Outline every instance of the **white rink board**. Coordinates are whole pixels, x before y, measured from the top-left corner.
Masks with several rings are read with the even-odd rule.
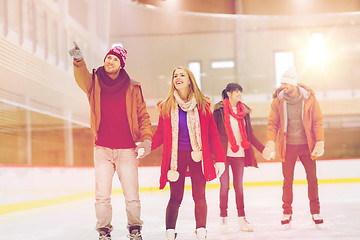
[[[0,205],[37,200],[45,199],[82,193],[94,192],[94,169],[90,167],[12,167],[0,167]],[[360,178],[360,159],[348,159],[344,160],[323,160],[317,161],[317,165],[318,179],[343,179]],[[259,163],[259,168],[246,168],[244,175],[244,182],[259,182],[282,181],[281,162],[266,162],[264,163]],[[158,188],[159,184],[160,167],[139,167],[139,180],[140,188],[146,188],[153,187]],[[295,168],[295,180],[305,180],[305,172],[303,166],[298,161]],[[122,189],[115,173],[113,181],[113,189]],[[207,184],[219,184],[218,178]],[[187,184],[189,184],[191,179],[187,178]]]

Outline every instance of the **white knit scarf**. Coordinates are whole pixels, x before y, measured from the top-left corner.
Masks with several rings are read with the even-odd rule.
[[[175,108],[171,112],[172,141],[171,158],[170,169],[167,174],[168,180],[172,182],[176,182],[179,178],[179,174],[177,170],[178,150],[178,144],[179,122],[179,106],[183,111],[187,112],[187,125],[189,133],[190,140],[191,146],[193,150],[191,153],[192,160],[199,163],[202,159],[202,150],[201,135],[200,122],[196,100],[194,96],[189,101],[185,103],[180,97],[177,92],[174,92],[174,96],[177,104]]]

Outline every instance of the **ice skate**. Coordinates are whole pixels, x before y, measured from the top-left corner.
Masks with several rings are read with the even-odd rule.
[[[315,224],[322,224],[324,222],[320,215],[318,214],[313,214],[312,216],[312,220],[313,220]]]
[[[197,228],[195,234],[196,232],[197,240],[206,240],[207,238],[207,230],[204,228]]]
[[[243,217],[239,217],[238,219],[240,228],[240,230],[249,232],[253,232],[254,230],[251,224],[247,221],[245,217],[241,216]]]
[[[225,233],[227,230],[227,217],[220,217],[220,229],[222,233]]]
[[[100,228],[99,231],[99,240],[111,240],[111,236],[110,232],[108,228]]]
[[[177,233],[175,233],[175,229],[167,229],[166,232],[166,236],[167,238],[165,239],[170,240],[175,240],[177,236]]]
[[[290,224],[290,223],[292,219],[292,215],[290,214],[283,214],[283,219],[282,217],[281,223],[282,225],[289,224]]]
[[[129,233],[128,238],[131,240],[141,240],[143,239],[141,235],[140,228],[140,226],[133,226],[129,228]]]

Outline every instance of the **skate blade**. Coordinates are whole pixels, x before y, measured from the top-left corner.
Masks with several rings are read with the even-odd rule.
[[[241,231],[246,232],[253,232],[254,230],[255,229],[241,228],[240,229]]]
[[[219,227],[221,233],[226,233],[227,231],[227,224],[220,224]]]
[[[286,223],[288,224],[283,224],[281,225],[284,230],[285,230],[291,229],[291,223]]]
[[[321,230],[322,229],[324,224],[322,223],[318,223],[320,224],[315,224],[315,228],[318,230]]]

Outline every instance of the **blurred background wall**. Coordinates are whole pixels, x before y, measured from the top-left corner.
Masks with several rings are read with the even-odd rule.
[[[194,72],[203,92],[215,103],[220,100],[221,90],[230,82],[237,82],[244,87],[244,101],[252,110],[251,117],[255,133],[261,141],[265,142],[267,118],[274,90],[279,86],[279,77],[288,66],[293,65],[297,68],[300,82],[313,88],[323,111],[326,140],[324,159],[360,158],[360,0],[266,0],[181,0],[137,0],[0,0],[0,165],[56,166],[93,166],[93,138],[89,129],[89,108],[86,96],[76,85],[73,75],[72,59],[67,55],[75,40],[83,51],[89,70],[103,64],[103,58],[112,45],[121,44],[129,51],[125,69],[132,78],[141,82],[144,94],[155,132],[158,116],[155,105],[158,100],[166,97],[170,86],[171,71],[178,65],[189,66]],[[161,149],[157,149],[142,161],[141,165],[159,166]],[[259,161],[264,160],[257,152]]]

